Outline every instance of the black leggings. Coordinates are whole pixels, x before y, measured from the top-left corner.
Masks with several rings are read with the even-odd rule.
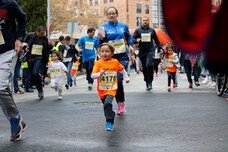
[[[168,87],[170,87],[171,83],[171,78],[173,80],[173,84],[176,84],[176,72],[171,72],[167,71],[168,79]]]
[[[158,66],[161,61],[161,59],[154,59],[154,68],[156,75],[158,72]]]

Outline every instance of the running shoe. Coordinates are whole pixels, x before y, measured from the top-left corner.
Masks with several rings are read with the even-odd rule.
[[[44,97],[43,92],[44,91],[38,91],[38,96],[41,101]]]
[[[126,111],[125,107],[125,103],[123,102],[119,102],[117,103],[118,105],[117,115],[123,115]]]
[[[106,131],[113,131],[113,124],[110,122],[106,122]]]
[[[13,141],[17,141],[21,139],[21,134],[25,129],[27,127],[26,125],[22,120],[22,119],[20,115],[18,115],[14,118],[12,118],[10,119],[11,129],[11,133],[10,140]]]

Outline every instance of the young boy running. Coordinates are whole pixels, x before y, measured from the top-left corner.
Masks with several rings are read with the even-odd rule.
[[[102,43],[99,48],[99,52],[101,59],[96,62],[95,63],[91,76],[94,79],[98,79],[97,88],[99,96],[103,104],[105,119],[106,117],[106,130],[108,131],[112,131],[113,129],[114,120],[115,116],[115,112],[113,111],[112,104],[113,99],[115,96],[118,88],[117,87],[117,72],[119,72],[123,74],[124,80],[127,84],[130,81],[126,71],[125,71],[124,67],[120,64],[118,60],[112,58],[112,57],[114,53],[114,48],[110,45],[107,43]]]

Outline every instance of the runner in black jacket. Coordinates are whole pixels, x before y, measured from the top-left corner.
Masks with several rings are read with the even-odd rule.
[[[143,70],[144,80],[146,83],[146,90],[148,91],[152,89],[153,73],[153,59],[155,51],[155,47],[154,44],[155,41],[157,48],[158,46],[159,50],[163,48],[162,47],[158,39],[154,29],[149,27],[149,18],[145,17],[144,17],[142,21],[142,25],[140,28],[136,29],[133,35],[133,39],[134,43],[138,43],[139,45],[139,52],[138,56],[141,61]],[[154,41],[153,43],[153,39]]]
[[[42,87],[43,78],[45,77],[46,71],[47,71],[46,66],[48,62],[49,55],[51,48],[49,44],[48,46],[48,40],[45,34],[46,29],[42,26],[38,26],[36,32],[33,32],[28,34],[25,39],[26,46],[23,48],[28,52],[27,57],[28,65],[31,76],[31,82],[34,83],[38,92],[38,96],[40,100],[42,100],[44,96],[43,93],[43,85]]]

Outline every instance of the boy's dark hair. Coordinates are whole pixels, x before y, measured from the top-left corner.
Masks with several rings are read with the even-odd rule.
[[[37,32],[47,31],[46,30],[44,27],[45,26],[38,26],[36,29]]]
[[[112,53],[114,53],[115,49],[113,46],[106,42],[104,43],[103,43],[99,46],[100,50],[102,46],[108,46]]]
[[[87,33],[87,34],[97,30],[94,29],[96,28],[88,28]]]
[[[59,38],[59,41],[63,41],[64,40],[64,36],[61,35]]]
[[[71,37],[70,36],[66,36],[65,39],[66,41],[70,41],[71,39]]]

